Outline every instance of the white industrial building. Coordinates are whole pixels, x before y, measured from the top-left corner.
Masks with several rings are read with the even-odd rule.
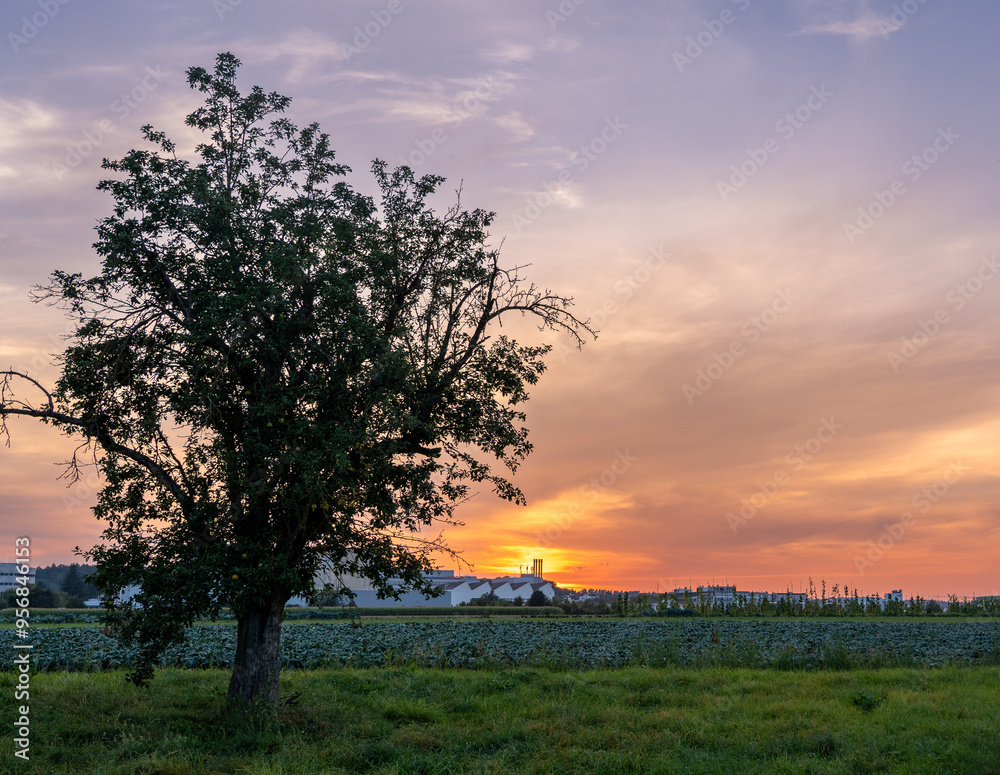
[[[370,581],[360,577],[335,577],[331,572],[322,572],[317,575],[316,584],[317,591],[326,586],[334,587],[347,586],[354,594],[354,604],[359,607],[438,606],[456,606],[490,594],[501,600],[512,602],[519,596],[525,604],[535,591],[539,590],[548,600],[552,600],[555,591],[552,583],[541,578],[541,561],[536,561],[532,573],[521,573],[520,575],[493,579],[483,579],[473,576],[456,576],[452,570],[439,570],[428,573],[427,578],[435,582],[442,594],[436,597],[428,597],[418,592],[411,591],[402,593],[398,601],[391,597],[379,599]],[[289,605],[307,605],[306,601],[301,598],[294,598]],[[389,583],[399,588],[404,584],[403,579],[391,579]]]
[[[401,593],[398,601],[390,596],[380,600],[370,580],[361,577],[342,575],[338,576],[328,570],[318,572],[314,582],[316,593],[321,592],[326,587],[339,590],[344,585],[354,593],[354,605],[361,607],[420,607],[457,606],[490,594],[501,600],[512,602],[519,596],[525,604],[537,589],[550,601],[554,598],[554,585],[541,577],[541,560],[534,564],[534,572],[494,579],[483,579],[473,576],[456,576],[453,570],[438,570],[428,573],[426,578],[433,581],[443,593],[436,597],[428,597],[419,592],[411,591]],[[125,589],[119,599],[126,602],[140,591],[140,586],[132,585]],[[296,596],[288,601],[287,606],[308,606],[311,602],[303,597]],[[404,587],[404,581],[398,578],[388,580],[394,587]],[[102,601],[95,599],[84,602],[87,607],[99,607]]]
[[[0,563],[0,593],[4,592],[12,588],[23,586],[22,582],[26,574],[17,573],[18,563]],[[35,585],[36,570],[33,566],[28,568],[27,580],[29,585]]]

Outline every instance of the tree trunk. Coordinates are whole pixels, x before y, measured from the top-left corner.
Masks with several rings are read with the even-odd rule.
[[[281,666],[280,637],[282,615],[287,596],[273,595],[258,606],[251,607],[238,617],[237,630],[237,644],[232,677],[229,685],[228,696],[230,704],[249,707],[256,706],[277,706],[279,702],[279,677]]]

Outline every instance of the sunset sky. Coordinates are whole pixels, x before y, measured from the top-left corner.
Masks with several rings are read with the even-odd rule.
[[[872,593],[902,588],[905,596],[1000,594],[1000,47],[1000,5],[993,0],[711,0],[508,0],[500,4],[459,0],[179,0],[140,4],[123,0],[5,0],[0,15],[0,363],[51,383],[66,321],[60,310],[29,302],[28,290],[57,269],[97,274],[93,226],[111,210],[110,197],[96,190],[102,157],[116,158],[142,143],[138,127],[148,122],[184,144],[195,141],[182,119],[200,100],[186,85],[185,70],[229,50],[244,62],[240,82],[291,96],[293,122],[320,122],[359,189],[371,190],[370,161],[376,157],[447,177],[447,192],[463,185],[463,204],[497,211],[493,234],[506,264],[531,264],[530,279],[576,299],[578,317],[590,317],[601,334],[581,350],[515,322],[520,339],[554,344],[549,367],[527,407],[535,451],[516,476],[530,504],[519,509],[482,492],[460,512],[467,524],[446,534],[481,576],[511,573],[541,557],[548,578],[565,585],[653,590],[729,580],[741,589],[804,590],[809,576]],[[56,477],[75,444],[30,419],[11,421],[12,446],[0,449],[0,560],[12,560],[15,535],[31,535],[34,563],[74,562],[73,546],[92,546],[102,529],[90,513],[97,482],[67,488]]]

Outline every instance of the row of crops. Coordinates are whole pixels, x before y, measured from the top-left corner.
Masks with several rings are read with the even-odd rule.
[[[896,665],[1000,664],[1000,623],[979,623],[678,620],[666,621],[548,621],[385,622],[354,627],[331,623],[284,626],[282,636],[282,652],[285,668],[406,665],[429,667],[493,668],[523,666],[579,668],[602,668],[629,665],[720,665],[787,668],[841,668]],[[37,670],[99,670],[129,667],[134,652],[96,628],[32,629],[29,640],[33,664]],[[188,642],[163,653],[162,665],[192,668],[230,666],[235,652],[235,627],[197,626],[188,629]],[[0,669],[11,670],[16,630],[0,630]]]
[[[496,616],[541,617],[563,616],[563,610],[555,606],[521,607],[477,606],[427,607],[360,607],[329,609],[311,608],[285,608],[284,621],[350,620],[362,617],[391,617],[407,616],[416,617],[439,616]],[[30,621],[35,624],[79,624],[102,623],[105,618],[103,610],[55,610],[51,613],[42,613],[47,609],[32,609]],[[0,624],[9,624],[16,621],[16,609],[0,610]],[[225,608],[215,616],[217,621],[235,621],[237,616]],[[687,611],[668,611],[674,613],[693,614]]]

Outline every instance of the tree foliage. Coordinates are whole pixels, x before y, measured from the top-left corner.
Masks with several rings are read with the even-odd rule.
[[[81,598],[86,594],[86,584],[80,574],[78,564],[75,563],[70,565],[60,584],[60,589],[68,595]]]
[[[430,592],[423,575],[444,543],[430,529],[455,522],[454,510],[479,484],[518,504],[524,496],[508,478],[531,450],[521,407],[543,370],[548,345],[524,346],[497,331],[502,316],[527,313],[544,329],[566,331],[579,342],[590,329],[570,314],[571,300],[523,282],[520,267],[503,269],[488,237],[492,213],[455,204],[440,213],[430,203],[444,179],[373,162],[378,198],[358,194],[343,178],[350,170],[336,161],[328,136],[314,123],[300,130],[281,115],[291,100],[255,87],[245,96],[235,86],[239,60],[223,53],[213,73],[197,67],[188,70],[188,82],[206,98],[185,122],[204,137],[191,160],[163,132],[142,128],[150,147],[103,164],[114,176],[97,186],[114,199],[113,213],[98,223],[96,247],[102,270],[94,277],[57,271],[35,297],[62,305],[76,322],[75,332],[60,359],[61,375],[51,391],[23,372],[5,372],[0,397],[4,434],[9,415],[33,415],[81,440],[69,470],[96,463],[104,480],[94,514],[107,525],[102,542],[89,551],[112,623],[123,638],[142,645],[142,659],[132,678],[145,682],[164,646],[178,641],[193,618],[231,606],[239,619],[232,699],[277,701],[281,610],[291,595],[311,593],[319,570],[366,577],[385,595],[395,594],[390,577]],[[24,383],[41,397],[33,402],[20,396]],[[134,599],[120,599],[130,584],[140,587]]]

